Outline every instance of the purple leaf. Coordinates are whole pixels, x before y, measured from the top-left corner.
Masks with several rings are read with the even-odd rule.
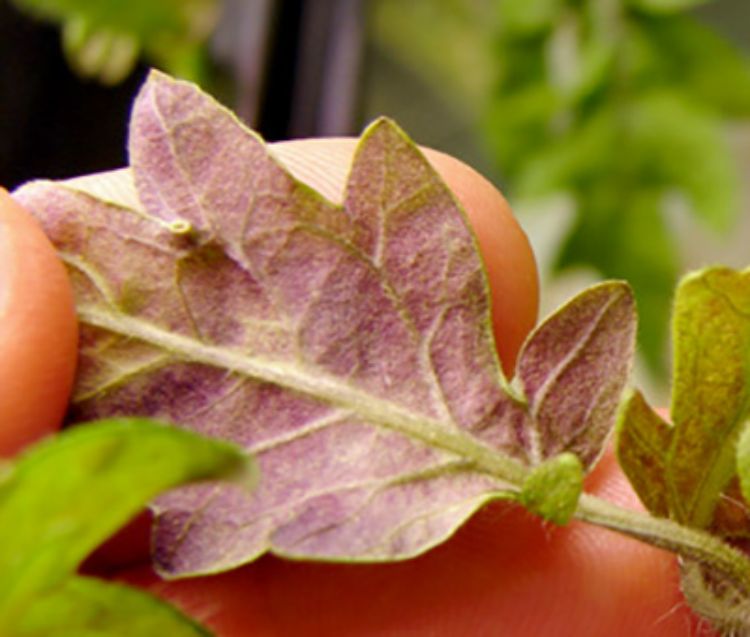
[[[535,465],[564,452],[574,453],[588,468],[598,459],[612,430],[620,398],[628,379],[635,345],[636,318],[634,298],[626,283],[611,281],[591,287],[570,301],[538,327],[525,344],[518,361],[517,374],[529,407],[530,423],[528,428],[530,462]]]
[[[222,487],[189,487],[163,496],[156,504],[155,559],[162,572],[173,576],[230,569],[268,551],[290,556],[359,560],[394,560],[418,554],[447,538],[485,501],[518,492],[534,458],[529,435],[553,436],[548,421],[532,430],[524,401],[512,394],[502,376],[491,334],[487,283],[475,241],[456,200],[413,143],[389,120],[378,120],[365,131],[355,154],[343,204],[332,203],[289,175],[257,136],[240,125],[232,114],[192,86],[153,72],[134,105],[130,143],[131,171],[61,183],[33,182],[15,196],[38,216],[66,262],[74,282],[82,332],[79,377],[70,413],[78,420],[113,414],[150,415],[241,444],[257,458],[262,480],[249,505]],[[548,419],[552,406],[566,407],[554,391],[536,389],[540,371],[554,380],[538,381],[573,392],[594,373],[628,367],[600,364],[596,358],[628,354],[627,348],[607,349],[603,340],[627,340],[602,326],[607,317],[621,318],[622,286],[616,283],[564,310],[571,320],[585,320],[588,337],[563,328],[560,316],[529,341],[521,373],[536,413]],[[586,426],[601,427],[617,387],[607,380],[589,401],[590,411],[577,427],[567,422],[561,451],[581,447],[590,461],[591,443],[579,446]],[[554,337],[571,340],[563,349],[577,353],[567,375],[544,368],[543,355],[555,352]],[[542,455],[558,453],[548,439]]]

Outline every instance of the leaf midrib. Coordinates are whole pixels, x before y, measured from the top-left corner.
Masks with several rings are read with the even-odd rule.
[[[520,488],[528,470],[517,460],[489,447],[468,434],[457,429],[455,423],[438,421],[422,415],[417,415],[390,401],[379,398],[323,373],[317,369],[308,372],[297,367],[207,344],[185,336],[168,331],[140,318],[115,314],[87,305],[78,307],[79,319],[84,323],[131,338],[135,338],[190,361],[228,370],[253,379],[278,385],[301,394],[307,395],[360,415],[368,421],[397,432],[431,447],[452,453],[472,463],[478,470]]]

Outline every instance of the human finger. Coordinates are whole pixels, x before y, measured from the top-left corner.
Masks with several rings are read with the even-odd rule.
[[[77,353],[77,325],[71,288],[64,267],[36,221],[4,191],[0,191],[0,457],[13,455],[26,445],[55,430],[62,421],[72,384]]]

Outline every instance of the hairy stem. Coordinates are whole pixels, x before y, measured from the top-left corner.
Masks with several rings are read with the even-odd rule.
[[[616,531],[657,547],[669,550],[683,557],[689,558],[719,571],[732,581],[740,591],[750,596],[750,559],[720,539],[703,530],[684,526],[672,520],[654,517],[648,514],[623,508],[597,497],[583,493],[574,517],[583,521]]]

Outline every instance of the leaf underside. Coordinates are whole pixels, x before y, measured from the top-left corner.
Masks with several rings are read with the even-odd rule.
[[[192,86],[153,72],[135,103],[130,130],[130,170],[116,177],[127,196],[108,198],[71,183],[34,182],[14,194],[40,220],[68,266],[75,287],[82,332],[80,371],[71,413],[79,420],[115,413],[148,414],[240,444],[257,457],[262,480],[249,505],[222,487],[189,487],[161,497],[156,503],[155,560],[162,573],[173,576],[228,569],[269,550],[288,556],[356,560],[392,560],[416,555],[445,539],[483,503],[519,486],[526,468],[571,450],[588,469],[601,454],[630,365],[635,321],[632,294],[624,283],[605,283],[584,293],[545,322],[529,339],[519,360],[519,394],[512,393],[502,376],[491,334],[487,282],[475,242],[457,201],[412,142],[390,121],[381,119],[365,130],[353,160],[343,204],[334,204],[295,179],[275,161],[261,140],[218,104]],[[570,407],[575,417],[557,424],[553,412]]]

